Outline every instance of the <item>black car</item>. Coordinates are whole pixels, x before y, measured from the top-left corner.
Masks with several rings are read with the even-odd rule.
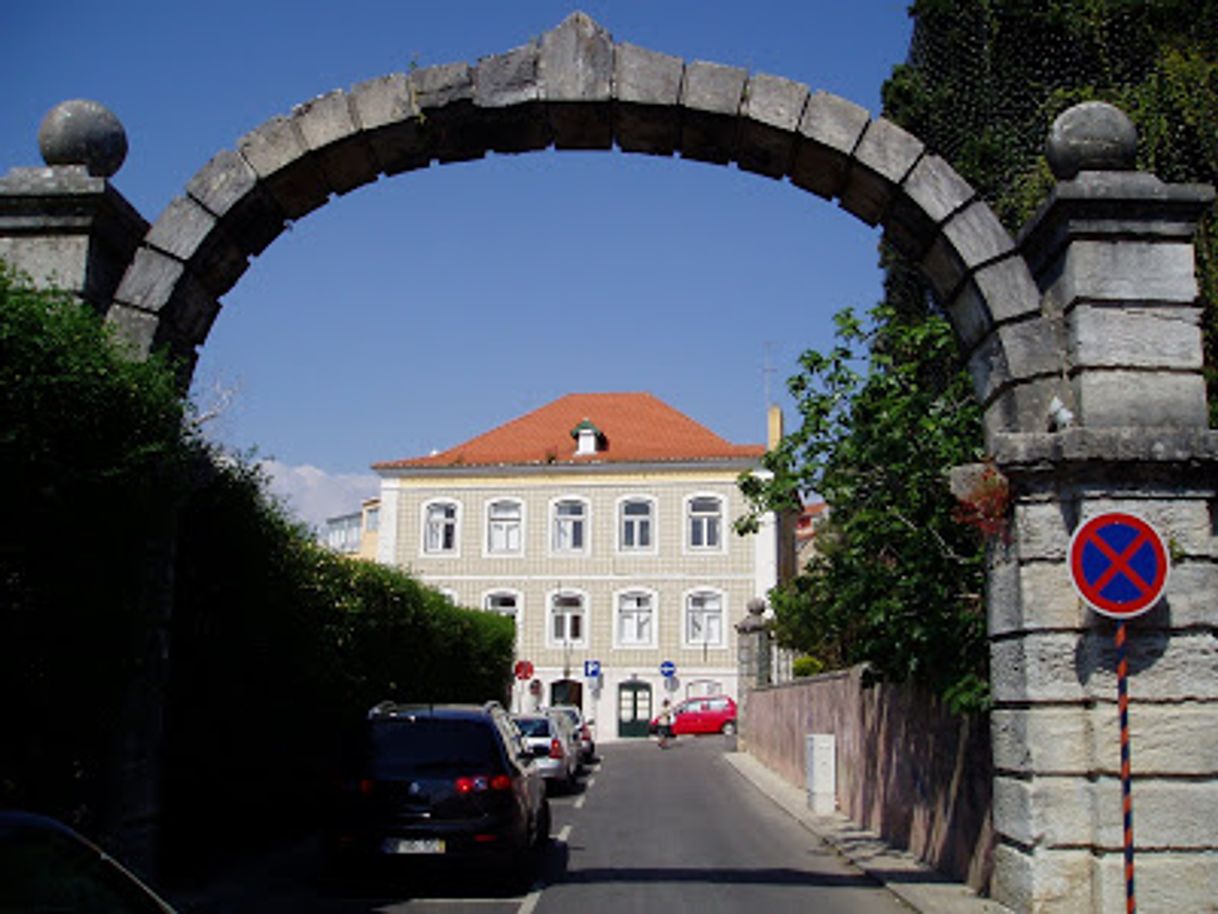
[[[549,839],[550,811],[541,774],[505,709],[493,702],[484,706],[411,706],[385,702],[370,711],[361,739],[340,780],[327,838],[327,849],[341,873],[364,864],[459,860],[463,865],[483,863],[525,883],[537,862],[535,851]]]

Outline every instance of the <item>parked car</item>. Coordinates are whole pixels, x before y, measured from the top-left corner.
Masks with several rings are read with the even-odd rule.
[[[675,706],[672,726],[674,735],[722,733],[726,735],[735,734],[737,726],[737,705],[731,697],[719,695],[686,699]],[[655,735],[658,731],[658,715],[649,723],[649,733]]]
[[[496,703],[479,706],[453,705],[413,706],[384,702],[371,709],[362,735],[343,771],[326,831],[326,849],[340,874],[367,864],[382,866],[424,859],[429,861],[458,860],[464,865],[481,865],[524,881],[529,879],[538,861],[535,851],[549,839],[551,816],[541,772],[506,711]]]
[[[574,789],[580,768],[580,747],[578,738],[568,717],[560,712],[551,710],[528,714],[513,715],[513,721],[521,732],[524,743],[534,755],[541,773],[552,789],[568,792]]]
[[[595,743],[591,728],[593,721],[584,719],[581,709],[573,705],[554,705],[551,710],[562,712],[571,719],[580,744],[581,764],[586,764],[595,759]]]
[[[61,822],[42,815],[16,811],[0,811],[0,912],[84,911],[111,914],[174,914],[173,909],[135,876],[97,846]]]

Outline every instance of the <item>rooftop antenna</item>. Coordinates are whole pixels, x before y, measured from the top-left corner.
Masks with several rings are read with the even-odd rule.
[[[773,403],[772,386],[772,378],[775,372],[772,362],[772,356],[776,341],[763,341],[763,391],[766,409]]]

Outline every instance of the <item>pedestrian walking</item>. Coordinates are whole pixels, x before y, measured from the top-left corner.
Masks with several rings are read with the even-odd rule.
[[[668,741],[673,737],[673,713],[669,699],[664,699],[658,719],[658,742],[659,748],[663,749],[667,748]]]

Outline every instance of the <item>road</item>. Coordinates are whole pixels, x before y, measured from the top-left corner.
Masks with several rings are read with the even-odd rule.
[[[742,912],[844,914],[908,914],[908,908],[852,868],[761,793],[724,760],[724,739],[683,737],[663,752],[648,740],[602,746],[601,759],[574,794],[551,797],[555,838],[543,859],[538,880],[527,894],[517,895],[464,873],[415,882],[328,889],[318,882],[315,849],[307,842],[190,896],[171,899],[187,914],[287,914],[452,914],[470,910],[485,914],[581,914]]]

